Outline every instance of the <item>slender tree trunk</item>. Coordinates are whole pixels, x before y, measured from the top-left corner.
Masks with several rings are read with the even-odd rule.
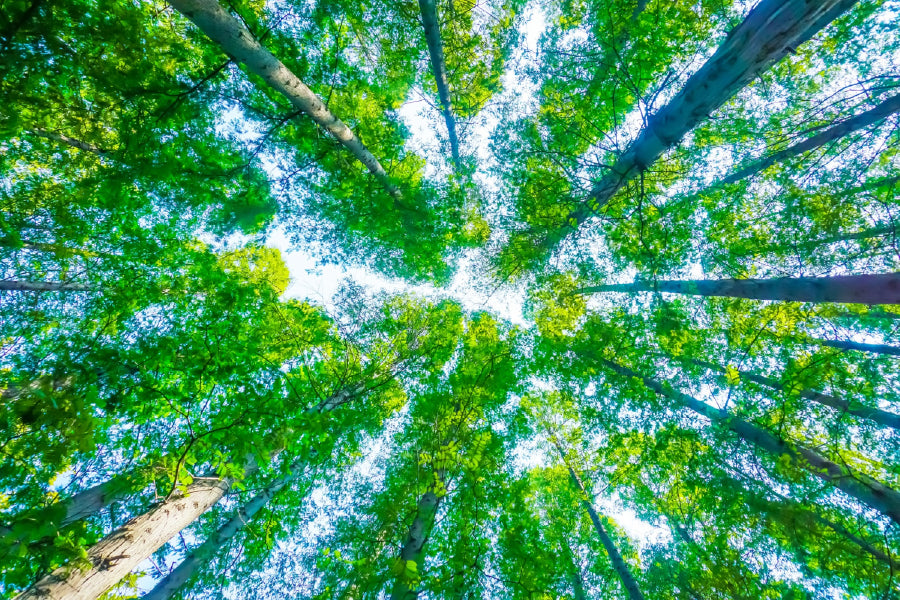
[[[845,413],[851,414],[861,418],[867,419],[884,426],[900,429],[900,415],[876,408],[869,407],[834,396],[807,389],[802,389],[797,393],[801,397]],[[763,385],[779,391],[786,391],[785,385],[775,379],[745,371],[738,371],[741,379]],[[705,368],[723,373],[727,372],[725,368],[714,363],[696,359],[687,359],[692,363]]]
[[[303,471],[306,464],[306,460],[293,462],[287,475],[275,479],[262,491],[240,508],[235,515],[224,524],[201,545],[190,552],[175,569],[160,581],[151,591],[141,598],[141,600],[166,600],[178,592],[217,551],[224,546],[264,507],[269,503],[274,496],[286,486],[295,481]]]
[[[822,277],[754,279],[688,280],[652,281],[638,280],[631,284],[611,284],[578,289],[572,294],[584,294],[608,292],[664,292],[691,295],[729,297],[764,300],[807,302],[822,302],[872,304],[900,304],[900,273]]]
[[[136,469],[130,472],[118,475],[109,480],[77,493],[70,497],[59,502],[57,510],[61,509],[65,511],[64,515],[59,523],[60,528],[79,520],[87,518],[98,513],[114,502],[125,498],[138,489],[142,489],[147,482],[145,478],[140,478],[140,469]],[[139,478],[138,483],[129,485],[129,481],[137,475]]]
[[[90,548],[87,555],[92,566],[85,570],[74,569],[70,566],[58,568],[20,595],[16,600],[94,600],[118,583],[125,576],[174,536],[220,500],[230,485],[230,480],[215,479],[195,481],[187,487],[186,493],[177,493],[149,511],[134,518]]]
[[[603,206],[627,183],[649,167],[669,148],[679,143],[684,136],[749,83],[854,5],[856,0],[762,0],[750,12],[745,20],[732,31],[710,59],[685,84],[681,91],[664,107],[649,118],[644,129],[591,191],[587,201],[569,215],[565,222],[575,224],[572,228],[564,227],[547,238],[546,245],[552,248]]]
[[[685,394],[664,386],[657,380],[641,376],[632,370],[605,359],[599,361],[615,372],[625,376],[638,378],[650,389],[663,396],[671,399],[680,405],[706,417],[713,422],[733,431],[749,443],[778,457],[785,457],[797,467],[806,469],[811,473],[841,490],[861,503],[884,514],[900,525],[900,493],[865,474],[851,472],[849,468],[842,466],[803,446],[788,444],[767,431]]]
[[[896,356],[900,356],[900,348],[894,346],[879,344],[872,344],[849,341],[828,340],[824,339],[813,338],[813,341],[821,345],[838,349],[844,351],[854,350],[864,352]]]
[[[450,96],[447,73],[435,0],[419,0],[419,6],[426,40],[429,52],[431,67],[437,87],[442,112],[447,128],[453,162],[458,169],[460,165],[459,144],[454,116]]]
[[[3,43],[2,52],[6,52],[10,46],[15,36],[25,23],[33,17],[38,12],[43,0],[32,0],[28,7],[15,19],[11,19],[8,25],[4,28],[2,33]]]
[[[613,567],[620,579],[631,600],[643,600],[643,596],[628,567],[615,544],[602,524],[596,511],[593,506],[593,498],[591,494],[586,488],[580,477],[568,463],[564,452],[558,440],[554,437],[553,442],[560,456],[568,470],[572,484],[579,490],[583,505],[588,513],[596,531],[609,557]]]
[[[859,548],[895,571],[900,572],[900,560],[890,556],[869,542],[856,535],[842,525],[820,515],[813,510],[808,510],[804,508],[799,508],[804,514],[808,514],[815,521],[831,529],[838,534],[859,547]],[[777,502],[770,502],[771,508],[771,514],[777,514],[781,508]],[[783,500],[789,504],[796,504],[796,503],[774,492]]]
[[[0,281],[0,291],[35,292],[92,292],[97,291],[97,288],[87,285],[62,282],[41,282],[14,280]]]
[[[813,247],[840,242],[870,239],[897,234],[897,226],[892,224],[869,228],[861,231],[850,233],[838,234],[817,240],[811,240],[810,242],[802,244],[804,246]]]
[[[400,193],[376,157],[370,152],[349,127],[330,111],[319,97],[279,60],[261,45],[241,23],[224,10],[217,0],[169,0],[169,4],[189,19],[212,40],[220,45],[224,51],[287,98],[296,109],[305,113],[316,123],[331,134],[365,166],[392,196],[399,197]]]
[[[433,524],[436,514],[441,502],[441,498],[437,496],[433,489],[428,489],[418,501],[415,516],[401,550],[400,559],[403,563],[404,568],[407,561],[415,562],[418,569],[422,567],[424,546]],[[391,595],[391,600],[410,600],[418,597],[418,592],[410,589],[402,575],[395,580]],[[438,471],[438,477],[443,482],[445,477],[442,471]]]
[[[574,600],[588,600],[580,570],[576,563],[574,553],[566,540],[563,539],[561,546],[566,556],[570,569],[570,577],[573,589]]]
[[[770,500],[760,495],[754,495],[754,501],[763,503],[767,507],[765,517],[770,518],[776,518],[787,509],[801,513],[804,517],[808,517],[832,530],[854,544],[867,553],[894,570],[900,572],[900,560],[890,556],[869,542],[856,535],[842,525],[827,518],[768,487],[765,493],[771,493],[779,499],[781,503]],[[738,470],[737,475],[732,472],[733,467],[722,462],[728,477],[736,479],[742,479],[758,485],[760,483]]]
[[[896,320],[900,319],[900,313],[891,313],[880,310],[869,310],[864,313],[857,313],[849,311],[841,311],[834,316],[841,318],[864,319],[879,319]],[[823,316],[823,318],[828,318],[827,316]]]
[[[94,258],[98,256],[110,257],[111,254],[95,252],[78,248],[74,248],[55,243],[36,242],[27,240],[19,240],[17,244],[9,238],[2,238],[0,241],[0,246],[15,250],[24,249],[54,254],[58,256],[75,255],[85,258]]]
[[[895,95],[869,110],[846,120],[818,134],[758,161],[734,173],[723,180],[724,185],[734,183],[758,173],[778,162],[782,162],[806,152],[823,146],[846,135],[874,124],[884,119],[900,110],[900,95]]]
[[[62,134],[48,131],[42,128],[35,128],[29,133],[54,141],[91,153],[102,156],[108,153],[107,151],[87,142]]]

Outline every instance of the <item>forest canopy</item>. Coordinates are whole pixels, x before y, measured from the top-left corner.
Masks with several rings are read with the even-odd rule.
[[[900,590],[900,0],[2,0],[0,21],[0,598],[28,600],[168,599],[510,599],[533,600],[893,599]],[[317,297],[299,284],[317,273],[335,293]]]

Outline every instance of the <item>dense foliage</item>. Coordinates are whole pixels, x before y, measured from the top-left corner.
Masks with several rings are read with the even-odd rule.
[[[28,599],[167,598],[362,598],[885,599],[900,597],[900,6],[898,0],[361,0],[5,0],[0,3],[0,584],[0,597]],[[403,285],[431,284],[431,295],[378,291],[350,278],[325,302],[291,292],[296,252],[317,264],[367,269]],[[274,247],[276,238],[291,244],[286,256]]]

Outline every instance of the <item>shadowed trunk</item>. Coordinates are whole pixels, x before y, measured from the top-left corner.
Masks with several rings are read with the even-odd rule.
[[[643,377],[630,369],[601,358],[600,362],[613,371],[621,375],[640,379],[647,387],[660,395],[673,400],[678,404],[708,418],[713,422],[736,433],[747,442],[777,457],[785,457],[795,466],[804,469],[841,490],[861,503],[882,513],[900,525],[900,493],[864,474],[851,472],[849,468],[840,465],[805,447],[788,443],[765,430],[683,393],[676,391],[649,377]]]
[[[654,281],[638,280],[631,284],[610,284],[577,289],[572,294],[585,294],[609,292],[635,293],[640,292],[663,292],[690,295],[743,298],[759,300],[872,304],[900,304],[900,273],[823,277],[812,277],[756,279],[688,280]]]
[[[803,389],[796,393],[801,397],[848,414],[867,419],[884,426],[900,429],[900,415],[879,409],[865,406],[842,398],[808,389]],[[786,393],[786,386],[778,380],[745,371],[737,371],[742,380],[749,381],[763,385]],[[727,372],[725,368],[714,363],[696,359],[687,359],[692,363],[705,368],[723,373]]]
[[[900,347],[896,347],[882,344],[872,344],[849,341],[828,340],[824,339],[813,338],[813,341],[824,346],[835,348],[844,351],[848,351],[853,350],[863,352],[895,356],[900,356]]]
[[[92,292],[99,290],[93,286],[62,282],[43,282],[7,280],[0,282],[0,291],[35,292]]]
[[[376,157],[372,154],[347,125],[331,112],[317,95],[280,61],[260,44],[247,29],[215,0],[170,0],[169,4],[190,20],[213,41],[220,45],[223,51],[245,66],[290,101],[294,108],[306,114],[317,124],[328,132],[363,164],[392,196],[399,197],[400,192]]]
[[[593,505],[593,498],[583,483],[580,477],[568,463],[563,450],[558,441],[555,437],[553,442],[560,456],[568,470],[571,482],[580,492],[582,503],[589,515],[596,532],[608,555],[613,567],[620,579],[631,600],[643,600],[643,596],[633,576],[615,544],[604,528]]]
[[[775,153],[748,166],[725,178],[722,183],[727,184],[735,183],[743,179],[754,175],[775,164],[823,146],[844,136],[874,124],[884,119],[900,110],[900,95],[895,95],[869,110],[844,121],[810,138]]]
[[[460,165],[459,144],[456,127],[456,123],[451,103],[446,66],[444,56],[436,4],[434,0],[419,0],[419,5],[424,32],[429,52],[430,62],[436,84],[441,105],[441,111],[447,127],[453,162],[458,169]]]

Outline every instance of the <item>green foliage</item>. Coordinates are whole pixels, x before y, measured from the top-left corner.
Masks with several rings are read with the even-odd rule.
[[[229,491],[121,581],[109,581],[105,597],[131,597],[190,556],[196,566],[172,598],[488,598],[537,599],[893,598],[900,592],[900,447],[898,440],[900,301],[890,284],[875,290],[883,304],[836,303],[828,290],[859,291],[870,284],[840,276],[900,273],[897,247],[898,133],[896,113],[814,145],[816,138],[895,96],[900,78],[900,4],[894,0],[858,1],[799,45],[708,114],[665,113],[675,98],[717,92],[700,67],[753,11],[788,3],[705,0],[439,1],[436,5],[451,107],[461,148],[460,162],[445,157],[447,131],[418,5],[380,0],[241,1],[221,5],[350,128],[388,174],[381,178],[249,68],[165,2],[9,0],[0,14],[0,406],[0,596],[11,599],[57,568],[60,579],[90,568],[102,579],[113,556],[91,561],[99,540],[121,534],[123,557],[142,534],[127,524],[211,479]],[[377,293],[349,280],[329,300],[292,297],[296,251],[324,266],[367,267],[402,284],[432,284],[429,301],[403,290]],[[799,280],[826,300],[813,303],[789,292],[759,300],[742,279]],[[523,323],[515,326],[494,314],[504,292],[522,300]],[[457,292],[475,278],[491,299],[478,309],[474,291]],[[659,158],[637,157],[637,140],[660,146]],[[818,3],[793,1],[776,24]],[[770,47],[767,26],[753,33],[763,53]],[[686,281],[678,294],[658,291],[663,281]],[[800,142],[812,146],[788,157],[777,153]],[[724,70],[750,58],[738,52]]]

